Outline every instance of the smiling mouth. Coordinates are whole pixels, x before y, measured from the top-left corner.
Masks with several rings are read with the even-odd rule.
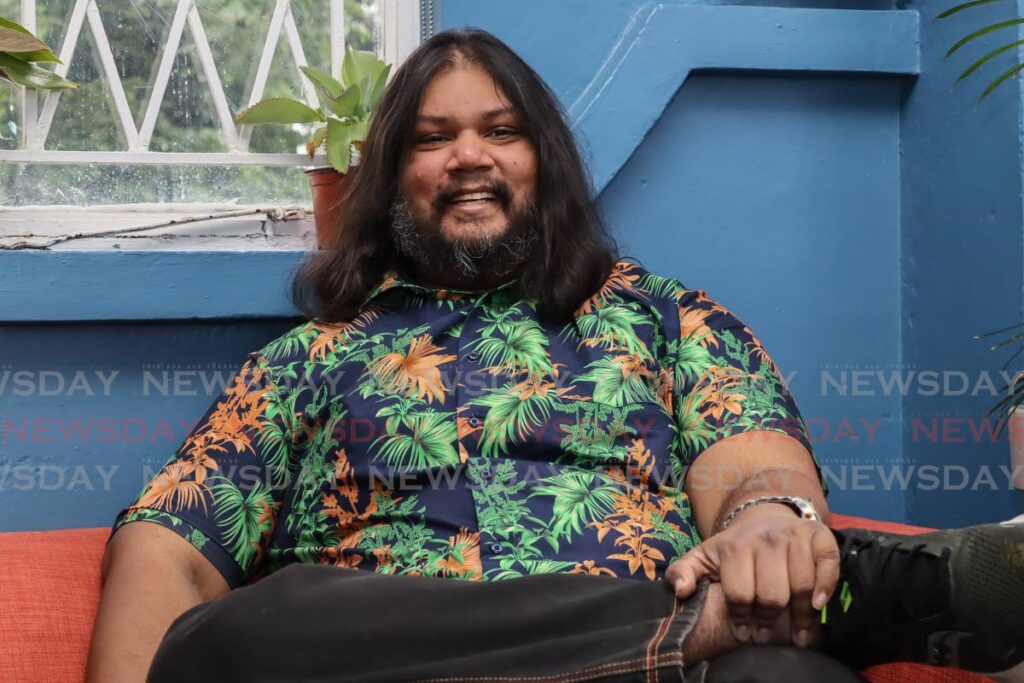
[[[459,195],[452,199],[449,203],[460,207],[469,208],[480,206],[485,206],[491,203],[497,202],[497,198],[494,194],[487,192],[476,192]]]

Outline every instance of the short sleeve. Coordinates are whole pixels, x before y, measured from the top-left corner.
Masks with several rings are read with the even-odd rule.
[[[702,290],[680,289],[677,294],[678,332],[668,343],[669,363],[672,367],[673,401],[682,465],[685,471],[703,451],[718,441],[735,434],[751,431],[776,431],[786,433],[801,442],[814,459],[814,453],[804,421],[774,362],[756,335],[727,309],[713,300]]]
[[[116,518],[112,531],[134,521],[154,522],[171,529],[190,542],[218,569],[232,588],[244,584],[261,565],[269,539],[274,529],[283,494],[292,440],[281,401],[266,360],[253,352],[206,412],[174,455],[153,477],[134,500]]]

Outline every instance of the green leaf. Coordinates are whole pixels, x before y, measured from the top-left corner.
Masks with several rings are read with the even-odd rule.
[[[1015,343],[1024,340],[1024,334],[1019,333],[1013,336],[1006,340],[1000,342],[991,346],[990,349],[994,351],[1004,347]]]
[[[352,126],[336,119],[328,119],[326,140],[327,146],[327,157],[332,166],[340,173],[347,173],[351,160],[351,134]]]
[[[358,116],[359,110],[359,105],[362,98],[360,87],[357,85],[353,85],[344,90],[339,97],[329,98],[327,102],[327,108],[334,114],[343,118],[350,118]]]
[[[1024,64],[1019,64],[1006,71],[990,84],[979,98],[978,105],[995,90],[1001,84],[1024,69]]]
[[[948,58],[966,44],[978,38],[993,32],[999,30],[1017,25],[1024,24],[1024,18],[1016,18],[1018,19],[1009,20],[990,25],[976,31],[968,35],[959,41],[950,48],[944,56]]]
[[[261,101],[242,111],[235,118],[235,123],[252,124],[279,123],[283,124],[298,123],[311,123],[324,120],[321,113],[301,102],[288,98],[270,98]]]
[[[1020,45],[1024,45],[1024,40],[1019,40],[1003,46],[990,52],[975,62],[962,73],[956,82],[959,83],[976,71],[982,66],[989,61],[1000,54]]]
[[[0,52],[0,77],[19,85],[43,90],[72,89],[79,88],[78,84],[61,77],[53,72],[15,58],[7,53]]]
[[[363,120],[355,122],[351,125],[350,130],[351,140],[353,143],[357,142],[361,142],[365,140],[368,132],[369,125],[368,121]]]
[[[995,2],[1004,1],[1002,0],[972,0],[974,1],[964,3],[953,7],[943,12],[936,17],[936,19],[942,19],[962,11],[970,8]]]
[[[63,64],[61,60],[57,59],[53,53],[48,51],[20,52],[14,52],[6,53],[13,57],[24,62],[53,62]]]
[[[370,77],[366,77],[359,85],[362,96],[360,103],[361,112],[367,113],[371,112],[370,101],[374,84],[374,78]]]
[[[303,66],[300,70],[314,83],[323,88],[329,98],[337,98],[344,90],[343,85],[329,74],[321,70],[307,66]]]
[[[1003,333],[1024,327],[1024,322],[1016,323],[1010,326],[999,329],[989,332],[978,335],[973,338],[978,339]]]
[[[5,20],[0,19],[0,52],[18,53],[13,56],[24,61],[40,61],[59,62],[60,60],[52,53],[47,45],[21,26]]]
[[[371,91],[369,98],[368,111],[374,111],[384,91],[391,68],[391,65],[386,65],[384,69],[379,73]]]
[[[359,83],[369,77],[372,81],[387,65],[373,53],[366,51],[349,49],[344,58],[342,68],[342,80],[345,85],[351,85]]]
[[[29,30],[23,26],[17,23],[6,19],[0,16],[0,26],[8,28],[27,34],[32,34]]]

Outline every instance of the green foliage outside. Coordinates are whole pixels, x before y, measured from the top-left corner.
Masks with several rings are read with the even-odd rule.
[[[309,204],[308,183],[300,168],[243,167],[0,164],[0,205],[61,204],[113,204],[131,202],[236,202],[242,204]],[[98,5],[136,125],[141,125],[164,42],[174,14],[176,0],[108,0]],[[275,3],[264,0],[210,0],[197,3],[232,115],[241,111],[247,104]],[[227,149],[189,28],[186,27],[150,145],[152,151],[195,152],[223,152]],[[63,94],[45,147],[54,150],[126,150],[106,83],[97,65],[96,48],[90,32],[84,28],[68,76],[82,87]],[[292,9],[308,64],[330,65],[329,4],[323,0],[292,0]],[[253,129],[251,152],[288,153],[304,152],[309,126],[259,126]],[[374,0],[345,0],[346,46],[373,51],[375,42]],[[263,97],[303,97],[298,74],[283,30]],[[49,0],[37,3],[37,35],[58,52],[74,0]],[[0,82],[0,149],[18,149],[23,125],[15,87]],[[20,20],[20,1],[0,0],[0,16]]]

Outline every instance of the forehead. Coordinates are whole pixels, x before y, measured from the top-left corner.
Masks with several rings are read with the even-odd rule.
[[[428,85],[419,106],[418,114],[422,117],[467,118],[477,118],[497,110],[508,109],[511,114],[512,105],[489,73],[479,66],[471,63],[461,63],[456,66],[442,71],[435,75]]]

